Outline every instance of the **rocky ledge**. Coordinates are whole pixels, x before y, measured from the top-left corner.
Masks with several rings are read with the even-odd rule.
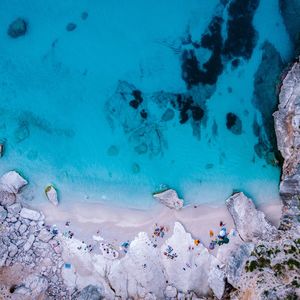
[[[279,110],[274,115],[279,149],[284,159],[280,192],[283,202],[282,220],[278,229],[270,224],[263,213],[256,209],[251,199],[242,193],[236,193],[226,200],[226,205],[233,219],[236,228],[228,234],[230,242],[220,245],[214,254],[202,244],[195,241],[180,222],[175,223],[172,235],[159,247],[153,243],[146,233],[141,233],[129,244],[126,255],[110,257],[104,253],[91,253],[88,249],[78,252],[82,241],[67,238],[46,225],[43,214],[22,204],[22,189],[28,182],[15,171],[4,174],[0,179],[0,292],[3,299],[194,299],[299,299],[300,295],[300,240],[299,217],[300,177],[299,133],[300,119],[300,66],[297,61],[284,78],[279,98]],[[89,266],[89,276],[83,278],[75,267],[64,261],[63,253],[66,249],[77,261]],[[164,194],[160,194],[158,200],[173,208],[180,208],[177,204],[179,200],[175,191],[170,190]],[[110,246],[102,243],[98,244],[109,254]]]

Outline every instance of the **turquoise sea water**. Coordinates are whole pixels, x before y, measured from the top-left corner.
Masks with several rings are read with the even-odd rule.
[[[161,1],[131,0],[127,1],[107,0],[98,1],[2,0],[0,4],[0,137],[5,143],[5,155],[0,161],[0,173],[17,168],[29,179],[39,201],[42,197],[44,186],[50,182],[56,185],[60,192],[62,201],[74,200],[113,202],[128,206],[147,207],[153,203],[151,193],[166,185],[176,189],[188,203],[222,202],[235,189],[243,190],[259,202],[271,201],[278,198],[279,167],[269,164],[253,150],[258,139],[253,130],[254,118],[263,132],[263,116],[253,104],[254,77],[260,63],[263,51],[261,47],[266,40],[273,44],[284,62],[290,61],[291,45],[275,0],[261,0],[253,16],[253,26],[257,33],[256,41],[250,58],[240,57],[239,67],[233,68],[230,57],[223,56],[223,71],[219,74],[216,84],[194,84],[191,88],[185,81],[182,67],[184,52],[193,49],[201,64],[211,56],[211,50],[197,45],[215,15],[221,15],[225,20],[221,31],[224,41],[228,35],[225,28],[228,15],[228,6],[222,6],[218,0],[169,0]],[[171,101],[177,94],[190,95],[204,112],[200,122],[192,116],[192,110],[188,111],[189,119],[181,123],[181,110],[171,105]],[[23,17],[28,23],[28,32],[15,40],[7,35],[8,25],[18,17]],[[242,126],[240,134],[233,134],[226,126],[226,115],[230,111],[241,119]],[[142,104],[136,109],[129,103],[136,98],[132,93],[135,89],[141,92]],[[67,31],[66,26],[71,22],[78,26],[72,31]],[[86,19],[81,17],[84,11],[88,14]],[[170,113],[162,117],[168,108]]]

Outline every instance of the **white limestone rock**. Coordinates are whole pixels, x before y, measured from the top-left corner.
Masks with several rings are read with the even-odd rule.
[[[23,248],[25,252],[29,250],[31,247],[35,239],[35,238],[33,234],[30,234],[28,239],[24,245]]]
[[[17,203],[13,204],[7,207],[7,211],[10,213],[14,215],[18,214],[21,210],[22,208],[20,203]]]
[[[245,241],[251,242],[252,241],[273,239],[277,237],[277,229],[273,226],[267,221],[263,212],[258,211],[255,207],[253,202],[241,192],[233,195],[228,199],[226,200],[226,204],[227,208],[231,215],[234,221],[237,230],[241,238]]]
[[[26,208],[22,207],[24,208],[21,209],[20,216],[23,218],[35,221],[38,221],[41,217],[41,216],[40,212]]]
[[[225,270],[221,268],[222,264],[218,259],[213,259],[210,268],[209,276],[208,278],[209,286],[212,290],[215,296],[219,299],[221,299],[224,293],[225,287]]]
[[[178,210],[182,208],[184,203],[182,199],[178,198],[178,196],[176,191],[172,189],[167,189],[165,191],[153,194],[154,199],[158,200],[161,203],[169,208]]]
[[[187,233],[182,225],[177,221],[174,226],[174,231],[172,236],[166,240],[161,249],[162,262],[165,275],[170,285],[175,286],[179,290],[185,293],[193,291],[198,295],[206,295],[209,290],[208,276],[210,267],[213,257],[209,252],[201,243],[197,247],[190,233]]]
[[[165,292],[166,293],[164,293],[167,298],[175,298],[177,295],[177,291],[176,287],[172,286],[171,287],[170,285],[166,287]]]
[[[45,189],[45,193],[47,198],[54,206],[58,206],[59,202],[58,199],[58,195],[56,190],[53,185],[48,185]]]
[[[0,255],[1,253],[0,258],[0,267],[6,266],[5,265],[8,255],[8,252],[6,248],[2,247],[1,251],[0,249]]]
[[[25,297],[22,299],[42,299],[44,298],[44,294],[48,287],[48,281],[46,277],[39,275],[32,274],[27,277],[26,278],[22,284],[17,287],[14,293],[14,296],[21,296]]]
[[[24,224],[21,224],[18,230],[20,234],[21,235],[25,234],[24,233],[27,229],[27,225],[23,223]]]
[[[16,195],[13,193],[9,192],[5,190],[2,189],[6,187],[3,187],[0,183],[0,204],[4,206],[8,206],[14,204],[16,201]]]
[[[4,174],[0,179],[1,189],[12,193],[17,194],[20,190],[23,187],[28,184],[27,180],[24,179],[20,174],[15,171],[9,171],[9,172]]]
[[[50,242],[48,241],[52,239],[54,235],[46,229],[45,228],[41,230],[38,236],[38,239],[44,242]]]
[[[119,260],[113,261],[108,275],[108,279],[116,294],[117,295],[121,296],[122,299],[127,299],[131,297],[134,299],[141,299],[144,295],[153,294],[159,299],[164,299],[164,291],[166,287],[166,281],[160,259],[159,250],[154,247],[147,234],[142,231],[130,244],[127,254]]]
[[[8,249],[9,253],[10,258],[11,257],[14,257],[16,255],[18,251],[18,247],[12,243],[11,243]]]
[[[0,222],[2,222],[6,219],[7,215],[7,210],[2,206],[0,206]]]

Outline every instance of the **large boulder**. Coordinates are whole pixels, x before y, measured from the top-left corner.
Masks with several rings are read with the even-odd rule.
[[[13,193],[3,190],[1,190],[1,185],[0,188],[0,204],[4,206],[9,206],[15,203],[16,201],[16,195]]]
[[[172,209],[181,209],[183,206],[183,200],[179,198],[176,191],[172,189],[171,189],[164,190],[166,191],[155,193],[153,195],[154,199],[158,200],[159,202],[168,207]]]
[[[0,188],[1,190],[16,194],[19,192],[21,188],[28,184],[27,180],[24,179],[18,172],[14,171],[10,171],[6,173],[0,178]]]
[[[274,239],[277,235],[277,229],[273,226],[267,221],[263,212],[257,210],[252,200],[247,197],[241,192],[233,195],[228,199],[226,201],[226,205],[234,221],[237,230],[240,236],[244,241],[248,242],[260,240],[265,240]]]
[[[102,295],[103,295],[103,286],[102,286],[89,285],[84,288],[83,288],[78,297],[77,300],[100,300],[104,298]]]
[[[15,291],[13,293],[13,297],[18,296],[16,297],[20,296],[24,298],[22,299],[29,299],[34,300],[43,299],[45,293],[48,287],[48,281],[46,277],[38,275],[32,274],[34,275],[29,275],[24,281],[23,283],[16,287]]]
[[[41,213],[37,211],[26,208],[22,208],[21,213],[20,211],[20,216],[23,218],[28,219],[33,221],[37,221],[40,220],[41,216]]]

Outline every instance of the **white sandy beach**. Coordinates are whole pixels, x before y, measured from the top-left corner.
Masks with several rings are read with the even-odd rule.
[[[178,221],[183,224],[187,231],[190,232],[195,239],[199,239],[207,247],[211,239],[209,235],[209,230],[212,229],[216,235],[220,229],[219,224],[221,220],[225,223],[228,231],[234,227],[232,219],[226,208],[225,204],[221,206],[197,205],[189,205],[178,211],[170,209],[158,203],[154,208],[147,210],[142,210],[116,207],[103,204],[87,203],[81,203],[76,201],[73,203],[62,203],[59,207],[55,207],[49,203],[40,204],[36,207],[44,213],[47,224],[56,224],[58,228],[61,232],[70,231],[74,232],[74,238],[93,244],[92,236],[100,232],[100,236],[107,242],[111,243],[118,249],[122,242],[129,240],[133,240],[139,232],[146,232],[151,237],[156,226],[163,226],[169,229],[164,238],[157,240],[158,244],[172,233],[174,223]],[[264,204],[259,207],[266,215],[269,220],[277,227],[281,214],[281,203],[277,202],[268,204]],[[70,221],[70,226],[65,225],[66,221]]]

